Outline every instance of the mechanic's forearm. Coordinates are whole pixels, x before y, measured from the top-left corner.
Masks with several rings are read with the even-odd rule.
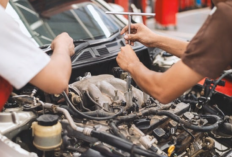
[[[39,88],[44,91],[48,93],[54,94],[58,94],[65,90],[68,86],[69,79],[71,74],[71,60],[69,55],[67,52],[67,48],[65,49],[61,47],[58,47],[54,49],[53,54],[51,57],[51,59],[47,66],[46,66],[29,82],[31,83]]]
[[[158,73],[150,70],[145,67],[141,62],[137,61],[134,62],[128,65],[128,72],[130,72],[137,85],[148,94],[155,98],[162,103],[166,104],[177,98],[187,90],[189,89],[203,79],[204,77],[193,70],[186,65],[180,60],[180,61],[175,64],[168,70],[164,73]]]
[[[156,34],[156,41],[154,43],[154,47],[157,47],[178,57],[181,58],[181,57],[184,53],[185,52],[188,45],[188,42],[183,41],[168,37],[159,35],[157,36]]]
[[[59,49],[54,49],[54,52],[52,56],[51,57],[52,60],[54,60],[55,66],[58,68],[56,68],[60,73],[63,77],[61,77],[65,80],[69,81],[69,80],[71,73],[71,61],[69,53],[67,53],[67,48],[57,48]]]
[[[129,65],[130,66],[129,71],[133,79],[136,83],[143,91],[157,99],[157,100],[162,101],[161,99],[162,95],[160,94],[164,93],[162,91],[163,87],[160,86],[160,84],[162,77],[162,73],[158,73],[158,72],[151,71],[144,66],[141,62],[137,62]]]

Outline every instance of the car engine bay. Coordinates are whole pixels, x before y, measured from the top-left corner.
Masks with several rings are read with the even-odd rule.
[[[120,29],[127,25],[118,17],[106,17],[105,12],[108,8],[104,5],[103,10],[99,10],[98,6],[104,2],[98,1],[89,1],[80,5],[71,5],[72,12],[61,13],[62,17],[67,17],[66,23],[53,16],[42,16],[43,9],[39,17],[32,11],[28,12],[29,9],[33,9],[29,3],[37,5],[35,1],[11,1],[11,5],[16,9],[21,18],[31,25],[40,24],[33,20],[43,21],[43,29],[39,26],[32,30],[34,36],[39,43],[41,49],[51,57],[52,51],[48,44],[52,41],[43,38],[49,36],[48,32],[56,31],[62,28],[70,32],[74,39],[75,53],[71,58],[72,64],[72,73],[67,91],[60,94],[49,94],[29,84],[19,90],[14,89],[0,114],[0,156],[5,157],[119,157],[232,157],[232,106],[232,94],[229,96],[216,90],[218,86],[227,86],[224,78],[228,78],[232,82],[231,71],[226,71],[216,81],[208,78],[204,79],[202,84],[197,84],[175,100],[167,104],[163,104],[140,89],[128,73],[119,68],[115,59],[122,46],[126,45],[123,37],[120,33]],[[147,68],[159,72],[164,72],[177,62],[178,58],[158,48],[148,48],[136,41],[133,48],[140,60]],[[106,21],[104,28],[112,28],[109,37],[104,34],[103,27],[95,28],[98,24],[93,23],[96,14],[89,14],[94,7],[101,17],[102,21]],[[90,21],[83,30],[83,22],[76,21],[75,26],[73,22],[78,16]],[[42,1],[34,9],[39,10],[41,6],[51,7]],[[97,36],[89,38],[91,32]],[[73,28],[79,28],[75,35]],[[72,7],[77,8],[75,13]],[[217,147],[222,144],[224,148]]]
[[[116,67],[114,71],[115,76],[106,74],[91,76],[91,73],[87,73],[82,77],[78,77],[76,81],[70,84],[68,93],[64,92],[58,95],[53,95],[45,93],[30,85],[26,87],[18,93],[12,93],[4,109],[0,114],[0,130],[1,134],[0,141],[6,145],[8,151],[15,151],[23,156],[60,157],[74,157],[83,156],[106,157],[110,156],[114,157],[119,156],[123,157],[136,156],[146,156],[163,157],[167,156],[180,157],[209,157],[224,156],[217,151],[225,151],[224,157],[231,153],[230,149],[232,128],[231,117],[224,114],[220,107],[211,102],[211,98],[215,96],[214,86],[222,84],[220,80],[210,86],[199,87],[197,85],[174,101],[168,104],[162,104],[139,89],[127,73]],[[229,148],[226,150],[219,150],[215,146],[215,141],[219,142],[222,138],[223,144]]]

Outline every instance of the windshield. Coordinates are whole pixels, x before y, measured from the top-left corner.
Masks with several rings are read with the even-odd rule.
[[[28,31],[34,39],[40,46],[50,44],[53,39],[58,35],[63,32],[67,32],[74,40],[91,40],[104,39],[109,37],[113,34],[119,31],[119,27],[109,16],[104,13],[104,11],[93,3],[89,2],[76,3],[72,3],[68,5],[56,6],[47,10],[37,10],[42,6],[37,4],[30,3],[26,0],[20,0],[14,1],[12,0],[11,3],[12,6],[15,10],[26,27]]]

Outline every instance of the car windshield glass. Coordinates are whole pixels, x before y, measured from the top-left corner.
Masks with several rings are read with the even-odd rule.
[[[119,27],[109,16],[104,13],[104,11],[93,3],[86,1],[79,4],[77,0],[76,3],[71,3],[54,6],[54,8],[46,8],[40,9],[44,4],[38,2],[33,5],[33,0],[31,3],[26,0],[20,0],[14,1],[12,0],[11,3],[12,6],[18,14],[20,18],[34,39],[40,46],[50,44],[53,39],[58,35],[63,32],[67,32],[74,40],[91,40],[104,39],[109,37],[116,32],[119,31]]]

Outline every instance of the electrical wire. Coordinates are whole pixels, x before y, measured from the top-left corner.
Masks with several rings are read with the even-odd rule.
[[[203,116],[201,117],[214,119],[215,123],[208,126],[199,126],[193,125],[183,120],[178,116],[170,112],[166,111],[159,111],[152,109],[148,110],[144,111],[143,110],[142,115],[146,116],[147,115],[164,115],[172,119],[177,122],[182,124],[187,128],[195,131],[204,132],[208,132],[214,130],[216,130],[219,126],[220,118],[216,116]]]
[[[222,150],[219,149],[215,147],[216,150],[222,152],[224,152],[230,150],[230,148],[229,148]]]
[[[120,110],[118,113],[112,116],[106,117],[95,117],[89,116],[85,114],[84,113],[77,110],[69,99],[66,93],[64,91],[63,93],[64,97],[68,105],[78,114],[85,118],[93,120],[106,120],[113,119],[115,118],[121,114],[122,114],[123,110],[123,109],[119,107],[114,107]]]
[[[213,105],[213,106],[222,116],[224,120],[225,114],[224,113],[217,105]]]
[[[195,138],[194,135],[185,128],[183,124],[181,124],[182,127],[192,138],[194,142]]]
[[[102,109],[103,107],[95,101],[93,100],[91,96],[90,96],[88,91],[86,91],[86,93],[88,97],[94,104],[98,106]]]
[[[82,100],[80,100],[81,107],[87,111],[91,111],[91,110],[85,107]]]
[[[213,92],[214,91],[216,87],[223,78],[230,74],[232,74],[232,70],[229,70],[227,71],[216,81],[211,89],[209,94],[208,97],[209,98],[212,96]],[[209,99],[206,100],[209,101]]]

